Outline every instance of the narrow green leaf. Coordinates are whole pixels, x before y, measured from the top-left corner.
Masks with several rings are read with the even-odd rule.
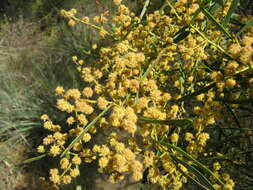
[[[249,20],[245,23],[245,25],[238,31],[240,32],[237,32],[236,36],[238,36],[249,28],[253,25],[253,19]]]
[[[185,127],[193,124],[193,121],[190,119],[185,118],[185,119],[169,120],[158,120],[150,118],[143,117],[139,117],[138,120],[139,122],[150,123],[162,124],[169,125],[174,125],[180,127]]]
[[[215,25],[226,35],[230,38],[232,38],[232,37],[228,31],[218,22],[216,20],[211,14],[211,13],[207,11],[204,7],[201,7],[201,10],[206,17]]]
[[[173,155],[173,159],[174,159],[178,162],[179,162],[187,168],[191,173],[195,174],[201,183],[205,185],[206,189],[215,190],[215,189],[210,181],[198,170],[193,166],[192,166],[183,160],[180,159],[174,156]]]
[[[184,96],[181,98],[176,101],[179,102],[180,102],[191,99],[196,96],[205,92],[206,92],[212,88],[216,87],[215,86],[215,83],[214,82],[209,85],[203,88],[188,95]]]
[[[23,161],[23,164],[31,163],[31,162],[39,160],[45,157],[46,155],[47,154],[42,154],[42,155],[28,159]]]
[[[197,166],[202,169],[205,173],[212,176],[224,187],[225,185],[213,172],[204,165],[191,156],[191,155],[184,151],[180,148],[174,145],[169,143],[159,142],[160,143],[163,145],[168,147],[176,151],[191,161]]]
[[[103,111],[93,120],[85,127],[84,131],[79,134],[70,144],[63,152],[60,157],[62,157],[74,146],[76,142],[78,142],[87,131],[102,117],[102,116],[113,106],[111,105],[109,106]]]
[[[214,0],[215,2],[221,6],[224,6],[224,0]]]
[[[229,22],[232,15],[236,9],[239,2],[239,0],[233,0],[226,16],[225,17],[224,22],[223,20],[223,25],[226,26],[227,26],[227,25]]]
[[[178,31],[177,33],[173,38],[173,42],[176,43],[177,43],[186,38],[190,33],[190,31],[186,29],[189,29],[189,27],[182,27],[184,28],[180,29],[179,33]]]

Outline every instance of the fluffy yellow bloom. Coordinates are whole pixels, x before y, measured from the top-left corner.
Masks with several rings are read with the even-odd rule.
[[[42,145],[41,145],[37,147],[37,152],[40,153],[44,153],[45,151],[45,147]]]
[[[63,94],[65,91],[63,87],[61,86],[57,86],[59,87],[56,87],[55,91],[56,95],[63,95]]]
[[[108,101],[103,97],[99,97],[97,100],[97,104],[99,109],[103,110],[107,107],[108,103]]]
[[[231,88],[232,88],[236,85],[236,81],[233,79],[227,79],[225,83],[226,87]]]
[[[177,143],[177,142],[179,138],[178,134],[177,133],[173,133],[170,137],[171,142],[173,143]]]
[[[80,176],[80,173],[78,169],[76,168],[72,169],[70,171],[70,176],[74,178],[78,176],[79,174]]]
[[[76,25],[76,21],[72,19],[70,19],[68,23],[68,24],[70,27],[74,27]]]
[[[220,162],[215,162],[213,165],[213,169],[217,171],[220,170],[221,166],[219,163]]]
[[[103,157],[99,159],[98,163],[100,168],[104,168],[108,165],[109,161],[110,160],[106,157]]]
[[[122,0],[113,0],[114,4],[116,5],[120,5]]]
[[[55,145],[51,146],[50,150],[50,154],[54,157],[59,155],[61,152],[61,150],[59,146]]]
[[[85,142],[89,142],[91,138],[91,135],[89,133],[85,133],[82,138],[83,141]]]
[[[88,122],[88,121],[85,115],[83,114],[78,114],[77,117],[77,119],[80,123],[81,124],[85,126]]]
[[[72,56],[72,59],[75,63],[78,59],[77,56]]]
[[[62,178],[63,185],[64,184],[70,184],[72,180],[71,176],[69,175],[64,175]]]
[[[88,87],[87,87],[85,88],[84,88],[82,92],[83,96],[84,96],[88,98],[92,97],[93,93],[93,92],[92,88]]]
[[[61,169],[67,169],[69,165],[69,160],[66,158],[62,158],[60,161],[60,165]]]
[[[72,117],[68,117],[66,122],[67,122],[68,125],[72,125],[75,121],[74,117],[70,116]]]
[[[41,121],[42,120],[44,121],[49,120],[49,118],[47,114],[43,114],[41,117]]]
[[[189,142],[192,140],[193,140],[194,137],[192,133],[186,132],[185,135],[185,140]]]
[[[82,164],[81,163],[81,158],[78,156],[74,156],[72,159],[72,163],[78,165]]]

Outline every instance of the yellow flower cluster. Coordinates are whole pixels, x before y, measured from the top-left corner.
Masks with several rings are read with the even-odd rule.
[[[73,26],[79,22],[98,30],[101,37],[107,36],[113,41],[107,46],[99,48],[93,44],[92,49],[99,49],[97,59],[91,64],[75,56],[72,59],[83,80],[84,88],[80,90],[76,89],[65,89],[59,86],[54,90],[58,98],[56,105],[58,109],[66,114],[66,120],[59,125],[55,125],[46,114],[42,116],[43,126],[52,133],[43,139],[43,144],[38,147],[38,153],[47,153],[54,157],[61,155],[60,166],[62,173],[57,169],[50,169],[50,180],[56,184],[69,184],[71,180],[79,175],[79,171],[74,167],[84,163],[89,163],[97,159],[100,171],[109,174],[109,179],[113,182],[118,182],[130,175],[133,181],[141,181],[145,169],[148,173],[148,180],[165,188],[174,190],[181,189],[187,181],[188,169],[174,157],[180,160],[186,159],[181,152],[165,146],[166,142],[172,147],[179,146],[195,159],[208,153],[206,147],[208,140],[212,138],[207,131],[208,127],[222,122],[224,118],[223,111],[224,106],[219,99],[229,96],[228,90],[236,89],[240,84],[236,76],[249,68],[252,63],[252,53],[253,33],[248,32],[243,36],[242,41],[235,42],[228,39],[212,25],[203,22],[204,16],[203,12],[195,13],[199,11],[201,1],[195,0],[182,0],[171,3],[167,2],[162,10],[147,14],[144,21],[133,13],[119,0],[114,0],[117,11],[112,20],[114,24],[110,33],[95,23],[103,23],[102,16],[93,17],[94,24],[86,17],[79,19],[75,16],[77,10],[61,11],[62,15],[69,18],[69,25]],[[96,144],[90,149],[86,145],[92,138],[91,134],[96,132],[98,128],[106,129],[107,134],[112,131],[107,140]],[[219,174],[213,181],[215,189],[232,189],[234,184],[230,177],[223,177],[226,184],[218,184],[217,178],[222,178]],[[217,174],[221,166],[218,162],[214,162],[213,168]],[[229,2],[225,8],[220,10],[219,15],[223,15],[228,12]],[[225,58],[217,61],[218,56],[222,56],[226,49],[228,53]],[[253,91],[247,88],[247,96],[252,97]],[[220,69],[215,69],[211,63],[219,64]],[[196,92],[189,101],[188,97],[192,92]],[[190,123],[184,123],[185,118],[189,118]],[[186,161],[183,163],[192,164],[191,162]]]

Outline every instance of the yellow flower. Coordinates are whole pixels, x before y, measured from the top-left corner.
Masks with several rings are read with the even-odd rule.
[[[55,145],[51,146],[50,150],[50,154],[54,157],[60,154],[61,152],[61,150],[59,146]]]
[[[85,142],[89,142],[91,138],[91,135],[89,133],[85,133],[82,138],[83,141]]]
[[[76,62],[78,58],[76,57],[78,56],[72,56],[72,60],[75,62]]]
[[[70,171],[70,176],[74,178],[78,176],[80,173],[78,169],[76,168],[72,169]]]
[[[227,79],[225,83],[226,87],[231,88],[232,88],[236,85],[236,81],[233,79]]]
[[[213,165],[213,169],[217,171],[220,170],[221,166],[218,162],[215,162]]]
[[[70,175],[66,175],[62,177],[62,182],[65,184],[70,184],[72,179]]]
[[[68,117],[67,121],[66,121],[68,125],[72,125],[75,121],[74,117],[70,116],[72,117]]]
[[[173,133],[170,137],[171,142],[173,143],[177,143],[177,142],[179,138],[178,134],[177,133]]]
[[[87,87],[85,88],[84,88],[82,92],[83,96],[84,96],[88,98],[92,97],[93,93],[93,92],[92,88],[88,87]]]
[[[80,123],[80,124],[85,125],[88,123],[86,116],[83,114],[79,114],[78,113],[77,118]]]
[[[68,24],[70,27],[74,27],[76,25],[76,21],[75,21],[72,19],[70,19],[68,23]]]
[[[108,165],[109,161],[110,160],[106,157],[103,157],[99,159],[98,163],[100,168],[104,168]]]
[[[43,114],[41,117],[41,121],[42,120],[44,121],[49,120],[49,118],[47,114]]]
[[[78,165],[82,164],[81,163],[81,158],[78,156],[74,156],[72,159],[72,163]]]
[[[103,97],[99,97],[97,100],[97,104],[99,109],[103,110],[107,107],[108,103],[108,101]]]
[[[122,0],[113,0],[114,4],[116,5],[120,5]]]
[[[41,145],[37,147],[37,152],[40,153],[44,153],[45,151],[45,147],[42,145]]]
[[[60,161],[60,165],[61,169],[67,169],[69,165],[69,160],[66,158],[62,158]]]
[[[56,95],[63,95],[64,91],[64,88],[61,86],[57,86],[59,87],[56,87],[55,91]]]

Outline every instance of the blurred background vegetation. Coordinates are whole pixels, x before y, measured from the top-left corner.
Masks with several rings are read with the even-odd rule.
[[[66,9],[77,8],[79,15],[93,16],[101,13],[107,11],[113,12],[112,0],[5,0],[1,0],[0,3],[0,106],[0,190],[4,190],[39,189],[38,184],[39,176],[43,175],[46,176],[49,162],[44,161],[33,163],[35,169],[27,168],[23,165],[16,167],[23,160],[36,154],[35,148],[41,141],[44,131],[40,129],[41,124],[39,119],[42,113],[47,113],[57,118],[62,117],[55,107],[54,88],[60,84],[66,88],[77,88],[81,86],[81,81],[70,58],[75,55],[83,59],[91,59],[87,53],[93,43],[97,43],[95,35],[89,28],[79,25],[73,29],[66,25],[66,20],[59,15],[59,10]],[[92,173],[89,173],[89,177],[85,178],[83,187],[90,189],[98,189],[109,188],[101,182],[102,178],[97,178],[99,186],[95,187]],[[241,4],[237,11],[241,14],[249,15],[253,13],[253,1],[249,0],[241,0]],[[142,9],[142,2],[137,7],[137,0],[129,0],[128,3],[137,14]],[[151,3],[154,8],[163,1],[157,0]],[[95,171],[93,166],[89,166],[89,171]]]

